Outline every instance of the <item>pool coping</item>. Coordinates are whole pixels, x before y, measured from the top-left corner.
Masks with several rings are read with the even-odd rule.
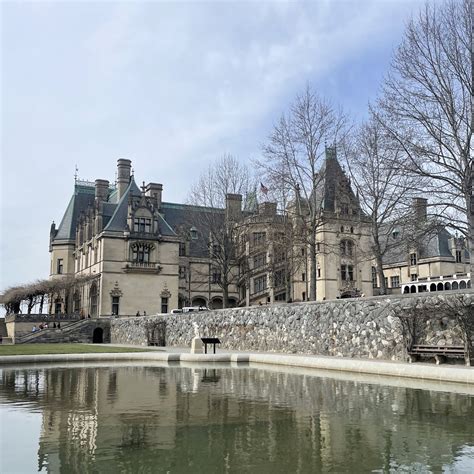
[[[335,371],[409,378],[413,379],[430,380],[468,384],[474,384],[474,367],[468,367],[448,365],[437,365],[422,363],[415,363],[411,364],[391,361],[368,360],[306,355],[294,355],[250,353],[191,354],[184,352],[155,352],[111,353],[52,354],[0,356],[0,365],[31,364],[40,364],[48,362],[78,362],[109,361],[113,362],[126,361],[157,361],[177,363],[181,362],[202,362],[262,364],[330,370]]]

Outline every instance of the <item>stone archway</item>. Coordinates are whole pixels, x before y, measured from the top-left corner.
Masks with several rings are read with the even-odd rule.
[[[207,305],[206,299],[202,297],[194,297],[192,300],[192,306],[202,307],[206,307]]]

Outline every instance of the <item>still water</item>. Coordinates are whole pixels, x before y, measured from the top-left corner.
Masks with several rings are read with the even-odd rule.
[[[311,372],[299,373],[244,367],[195,368],[159,366],[80,366],[0,369],[0,409],[1,433],[0,472],[5,473],[23,472],[106,473],[144,472],[197,473],[250,472],[254,473],[383,472],[474,472],[474,394],[443,391],[443,386],[426,390],[315,375]]]

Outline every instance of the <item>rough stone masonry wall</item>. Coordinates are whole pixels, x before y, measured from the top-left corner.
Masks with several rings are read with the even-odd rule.
[[[155,325],[166,323],[166,346],[189,347],[195,334],[194,325],[198,326],[200,336],[217,336],[222,340],[221,348],[240,350],[315,354],[350,357],[401,360],[406,358],[407,330],[403,328],[399,315],[417,318],[418,335],[416,343],[437,344],[463,344],[463,336],[459,321],[450,307],[456,306],[467,307],[474,304],[474,291],[439,293],[337,300],[320,302],[247,307],[206,312],[117,319],[112,320],[111,342],[147,345],[150,331]]]

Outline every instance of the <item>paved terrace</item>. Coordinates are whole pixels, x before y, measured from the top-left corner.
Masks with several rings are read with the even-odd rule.
[[[434,381],[467,384],[474,384],[474,368],[450,364],[438,365],[427,363],[415,363],[411,364],[398,362],[311,355],[234,351],[225,350],[219,351],[215,354],[191,354],[189,348],[163,347],[146,347],[148,352],[122,353],[51,354],[45,355],[0,356],[0,365],[32,364],[76,362],[84,363],[95,362],[136,362],[195,363],[199,364],[216,363],[244,364],[252,367],[262,364],[274,366],[282,366],[286,368],[301,368],[374,375],[379,376],[403,378],[424,381]],[[111,344],[111,346],[137,348],[138,346]]]

